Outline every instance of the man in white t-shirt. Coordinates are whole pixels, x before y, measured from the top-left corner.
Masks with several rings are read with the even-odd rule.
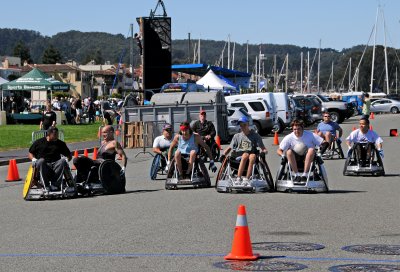
[[[352,131],[350,135],[346,139],[346,143],[349,149],[348,152],[348,156],[350,155],[352,150],[356,149],[363,161],[369,161],[372,147],[374,144],[379,154],[383,159],[384,153],[382,147],[383,139],[374,131],[369,129],[370,122],[368,118],[362,117],[359,121],[359,129]],[[361,143],[365,145],[358,145],[356,144]],[[353,143],[353,149],[351,144]]]
[[[277,153],[285,160],[285,152],[288,161],[292,169],[295,183],[296,182],[306,181],[308,173],[315,155],[315,147],[319,146],[324,147],[329,144],[326,141],[325,143],[323,138],[309,131],[304,131],[304,124],[302,120],[294,120],[291,125],[293,130],[293,132],[286,136],[284,138],[280,144]],[[302,162],[300,161],[304,160],[304,168],[303,173],[298,173],[298,162]]]
[[[172,126],[172,125],[167,123],[163,125],[163,128],[162,135],[155,138],[153,144],[153,152],[162,155],[161,160],[162,166],[165,167],[167,166],[166,160],[167,156],[166,152],[169,148],[173,139]]]

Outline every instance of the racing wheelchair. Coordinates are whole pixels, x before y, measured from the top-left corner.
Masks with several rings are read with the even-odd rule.
[[[252,171],[250,178],[248,182],[235,182],[237,175],[241,157],[234,156],[234,154],[231,156],[227,156],[223,161],[220,169],[217,175],[215,189],[216,187],[217,192],[225,193],[238,192],[249,192],[253,193],[260,192],[270,192],[274,191],[274,184],[271,172],[265,160],[265,157],[258,154],[254,165]],[[248,165],[248,161],[245,169],[243,174],[246,174]]]
[[[167,163],[166,157],[162,154],[156,154],[153,159],[150,170],[150,176],[151,180],[156,180],[158,174],[164,175],[168,172],[165,170]]]
[[[211,187],[211,181],[209,176],[208,171],[203,161],[199,155],[197,155],[191,172],[189,177],[184,178],[180,179],[176,163],[175,158],[172,159],[167,173],[167,177],[165,185],[165,189],[169,190],[172,189],[177,189],[181,186],[192,186],[195,188],[207,188]],[[182,154],[181,157],[183,174],[187,171],[189,163],[188,164],[189,156]]]
[[[118,163],[113,160],[104,160],[99,164],[95,164],[90,167],[89,171],[86,169],[82,171],[77,171],[75,178],[75,182],[78,194],[85,196],[85,195],[89,196],[97,194],[116,194],[125,192],[125,187],[126,183],[125,174],[121,175],[121,167]]]
[[[323,159],[345,159],[344,154],[341,146],[341,142],[335,137],[332,141],[330,145],[327,149],[322,156]]]
[[[277,173],[275,185],[277,191],[282,192],[329,192],[328,179],[324,163],[320,155],[315,151],[314,159],[311,164],[310,170],[308,172],[306,181],[295,182],[294,178],[295,178],[292,174],[292,169],[286,157],[282,158],[280,167]],[[304,169],[304,159],[297,161],[297,165],[299,172],[302,172]]]
[[[360,175],[365,176],[367,175],[384,176],[385,172],[382,159],[375,146],[375,144],[371,143],[355,143],[349,151],[349,153],[344,165],[343,174],[344,176],[353,175]]]
[[[64,168],[63,173],[57,177],[53,177],[54,181],[56,181],[53,185],[51,180],[49,186],[45,186],[45,183],[41,174],[39,170],[34,165],[30,165],[25,181],[23,189],[23,198],[26,200],[40,200],[44,199],[67,198],[71,198],[76,197],[77,193],[75,184],[73,180],[71,171],[68,163],[65,160],[63,166]],[[54,186],[54,184],[60,184],[59,187]]]

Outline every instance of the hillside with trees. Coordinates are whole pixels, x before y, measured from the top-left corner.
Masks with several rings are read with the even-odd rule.
[[[116,35],[100,32],[85,32],[75,31],[61,32],[51,37],[43,36],[37,31],[0,28],[0,55],[20,56],[22,60],[31,63],[64,63],[71,60],[84,64],[92,60],[99,64],[107,62],[118,63],[122,56],[122,63],[129,63],[129,52],[130,40],[121,34]],[[357,45],[340,51],[329,48],[321,48],[320,75],[320,86],[324,89],[331,86],[331,71],[333,62],[333,85],[336,90],[343,84],[346,89],[348,85],[349,61],[351,57],[351,73],[354,74],[362,56],[364,60],[360,63],[359,72],[359,87],[364,90],[369,90],[372,62],[372,47],[370,46],[365,50],[365,45]],[[261,69],[265,75],[271,75],[275,67],[279,74],[281,70],[286,56],[289,53],[289,81],[300,80],[300,71],[301,63],[300,54],[303,53],[303,75],[307,75],[307,55],[310,55],[310,66],[312,65],[311,79],[316,83],[317,70],[318,48],[310,48],[291,45],[263,44],[249,44],[248,62],[249,72],[254,72],[256,58],[260,52],[265,55],[266,59]],[[201,40],[201,47],[200,62],[227,67],[228,60],[227,55],[228,47],[226,41]],[[172,64],[192,63],[199,60],[194,58],[197,47],[198,41],[193,39],[189,45],[189,40],[172,40]],[[385,69],[384,46],[376,46],[374,87],[381,90],[385,84]],[[235,59],[230,61],[234,70],[247,71],[247,44],[241,44],[235,43]],[[396,70],[400,71],[399,57],[395,48],[387,48],[390,88],[395,88]],[[133,53],[135,67],[141,62],[136,43],[134,43]],[[230,46],[232,58],[234,45],[232,41]],[[224,50],[224,58],[221,57]]]

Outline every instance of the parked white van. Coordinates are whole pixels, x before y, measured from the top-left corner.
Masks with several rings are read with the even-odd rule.
[[[257,129],[260,134],[268,134],[272,131],[274,123],[271,118],[271,114],[272,110],[266,100],[262,98],[256,98],[242,97],[242,95],[234,95],[232,96],[226,96],[225,99],[229,107],[239,107],[244,109],[252,116],[253,122]]]
[[[247,99],[254,99],[261,98],[266,100],[271,109],[270,113],[274,124],[273,131],[277,131],[279,133],[283,132],[284,129],[289,126],[292,120],[292,111],[290,107],[289,98],[286,93],[281,93],[259,92],[261,93],[242,94],[237,96]]]
[[[290,105],[290,101],[287,93],[283,92],[275,92],[271,94],[273,94],[277,106],[276,110],[277,110],[278,123],[277,121],[279,127],[277,129],[278,133],[280,133],[287,127],[289,127],[291,122],[292,122],[293,116],[292,117],[293,110]]]

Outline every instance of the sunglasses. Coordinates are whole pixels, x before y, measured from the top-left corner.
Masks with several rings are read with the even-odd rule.
[[[325,116],[323,117],[329,118],[332,116]]]

